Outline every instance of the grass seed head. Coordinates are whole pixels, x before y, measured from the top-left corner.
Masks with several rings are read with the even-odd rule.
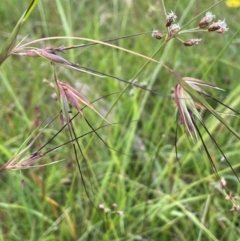
[[[113,210],[117,208],[117,204],[115,203],[114,202],[111,206],[112,211]]]
[[[173,22],[174,22],[177,17],[175,13],[172,11],[167,15],[166,20],[165,26],[168,27],[170,27]]]
[[[220,181],[219,180],[220,184],[219,182],[221,188],[224,189],[225,189],[227,185],[227,180],[226,182],[225,178],[222,177]]]
[[[152,37],[154,37],[159,40],[162,39],[162,35],[161,32],[160,32],[157,30],[153,30],[152,35]]]
[[[197,141],[197,132],[195,129],[194,121],[193,119],[195,114],[199,118],[201,118],[200,114],[195,102],[188,92],[179,84],[178,83],[175,87],[174,93],[178,111],[179,113],[179,121],[182,126],[183,124],[186,129],[188,134],[192,137],[193,141]]]
[[[188,39],[190,40],[186,40],[183,44],[188,47],[191,46],[198,44],[202,39]]]
[[[202,122],[202,118],[201,114],[204,109],[206,108],[200,101],[193,98],[189,92],[182,86],[178,83],[175,87],[174,92],[174,97],[180,117],[179,122],[180,120],[180,124],[185,126],[187,133],[190,135],[195,143],[198,139],[197,131],[195,127],[195,122],[194,118],[196,118]],[[212,88],[216,89],[220,89],[219,88],[213,85],[203,81],[194,78],[188,77],[183,77],[182,79],[194,90],[198,92],[200,94],[208,95],[209,96],[207,92],[202,88],[203,86]]]
[[[213,19],[214,17],[215,19],[215,14],[214,16],[211,12],[207,12],[205,16],[206,17],[203,17],[199,23],[199,27],[202,28],[204,28],[208,26],[209,24]]]
[[[173,24],[170,29],[167,36],[167,40],[170,40],[180,29],[180,28],[179,24]]]
[[[63,82],[58,81],[56,82],[59,90],[62,107],[65,111],[64,110],[64,115],[68,115],[69,109],[69,104],[76,108],[79,113],[82,114],[82,110],[81,103],[89,107],[96,112],[99,116],[105,120],[105,119],[91,104],[86,98],[75,89],[66,82],[65,81]],[[69,117],[65,116],[64,116],[68,121]]]
[[[215,22],[210,25],[208,29],[208,31],[216,31],[218,33],[223,33],[227,31],[228,31],[229,28],[227,28],[227,24],[226,24],[225,20],[218,20],[218,22]]]
[[[104,204],[99,204],[99,206],[98,206],[100,210],[103,210],[104,212],[105,208]]]

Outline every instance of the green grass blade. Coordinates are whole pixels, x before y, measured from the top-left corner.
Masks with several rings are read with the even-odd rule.
[[[15,44],[17,37],[18,34],[24,22],[29,16],[36,5],[38,1],[39,0],[33,0],[26,11],[24,13],[18,21],[16,25],[11,34],[5,43],[5,44],[2,49],[0,55],[0,67],[2,64],[7,58],[10,54],[15,45]]]

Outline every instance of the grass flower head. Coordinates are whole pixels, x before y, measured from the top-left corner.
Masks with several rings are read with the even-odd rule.
[[[208,31],[215,31],[219,33],[223,33],[227,31],[228,31],[229,28],[227,28],[227,24],[226,24],[225,20],[218,20],[218,22],[215,22],[209,26]]]
[[[94,111],[102,118],[105,120],[105,119],[90,103],[86,98],[75,89],[66,82],[62,82],[58,81],[56,82],[59,90],[61,103],[62,103],[63,113],[64,111],[65,119],[69,114],[69,104],[71,104],[75,109],[76,107],[77,111],[83,115],[82,110],[82,108],[80,104],[83,104],[89,107]],[[67,121],[69,118],[68,116]]]
[[[156,30],[153,30],[152,33],[152,37],[154,37],[159,40],[162,39],[162,35],[160,31]]]
[[[208,26],[209,24],[213,19],[214,17],[215,19],[215,14],[214,16],[211,12],[207,12],[205,16],[206,17],[203,17],[199,23],[199,27],[202,28],[204,28]]]
[[[167,15],[166,19],[166,23],[165,26],[167,27],[171,26],[171,24],[175,21],[177,17],[175,13],[172,11]]]
[[[190,39],[186,41],[183,43],[185,46],[192,46],[197,44],[203,39]]]
[[[179,24],[173,24],[170,29],[168,33],[167,40],[170,40],[180,29],[180,28]]]
[[[179,120],[181,125],[184,125],[188,134],[189,134],[194,142],[198,141],[198,136],[197,131],[195,127],[195,121],[196,117],[201,123],[202,121],[201,111],[206,108],[205,107],[199,100],[194,99],[190,93],[180,84],[176,84],[174,92],[174,96],[176,103],[179,115]],[[208,93],[203,90],[203,86],[212,88],[219,89],[219,88],[213,85],[197,79],[188,77],[183,77],[185,78],[182,78],[187,84],[199,94],[203,94],[208,96]]]

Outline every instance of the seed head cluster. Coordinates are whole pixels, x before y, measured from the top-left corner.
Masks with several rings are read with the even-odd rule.
[[[166,15],[166,18],[165,27],[167,27],[167,33],[163,34],[164,33],[158,30],[153,30],[152,35],[155,38],[159,40],[162,39],[165,35],[165,40],[168,41],[174,38],[180,40],[183,44],[183,45],[188,47],[196,45],[203,39],[199,38],[192,38],[185,40],[181,40],[181,37],[183,34],[196,33],[199,35],[199,32],[214,32],[214,31],[220,34],[224,33],[224,32],[228,31],[228,28],[226,23],[225,20],[219,20],[216,22],[212,22],[215,17],[216,19],[216,16],[210,12],[208,11],[205,15],[200,21],[198,25],[198,27],[191,29],[185,30],[181,28],[179,24],[173,22],[177,19],[177,15],[172,11]]]

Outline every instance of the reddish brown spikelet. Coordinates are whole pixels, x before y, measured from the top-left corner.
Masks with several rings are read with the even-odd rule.
[[[65,110],[65,115],[67,115],[68,109],[68,102],[74,107],[82,114],[82,109],[80,105],[80,103],[82,103],[87,106],[89,107],[96,112],[99,116],[105,120],[106,120],[91,104],[86,98],[75,89],[66,82],[61,82],[57,80],[57,82],[56,82],[59,89],[60,97],[62,100]],[[67,117],[65,116],[64,116],[65,118]]]
[[[208,31],[216,31],[218,33],[225,33],[223,32],[228,31],[227,25],[225,21],[226,20],[218,20],[218,22],[215,22],[209,26]]]
[[[166,20],[165,26],[168,27],[170,27],[173,22],[174,22],[177,17],[175,13],[172,11],[167,15]]]
[[[191,46],[192,46],[199,43],[201,40],[202,39],[190,39],[186,41],[183,43],[183,44],[188,47]]]
[[[206,17],[203,17],[199,23],[199,27],[202,28],[204,28],[208,26],[209,24],[213,19],[214,17],[215,19],[215,14],[214,16],[211,12],[207,12],[205,16]]]
[[[217,22],[212,24],[211,24],[208,29],[208,31],[215,31],[220,29],[221,28]]]
[[[157,31],[159,30],[155,30],[152,32],[152,36],[159,40],[162,39],[163,36],[162,36],[161,32]]]
[[[173,24],[170,29],[167,36],[167,41],[171,39],[173,37],[174,37],[175,34],[180,30],[180,26],[177,24]]]

